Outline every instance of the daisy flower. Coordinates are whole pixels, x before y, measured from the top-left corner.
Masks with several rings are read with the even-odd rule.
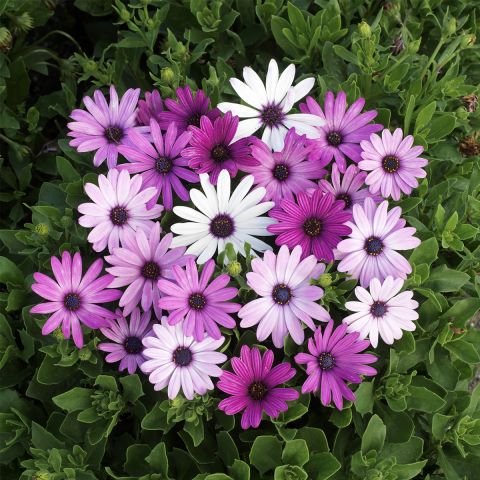
[[[188,131],[177,135],[177,128],[174,122],[169,125],[166,133],[162,135],[159,125],[153,117],[150,121],[150,129],[153,145],[142,135],[134,131],[129,132],[130,145],[119,146],[119,151],[130,163],[120,165],[116,168],[133,173],[138,173],[142,176],[144,185],[150,187],[155,187],[156,193],[146,206],[151,209],[161,195],[163,204],[167,210],[171,210],[173,206],[172,188],[181,200],[188,201],[190,195],[181,180],[195,184],[199,181],[198,175],[187,168],[188,161],[180,156],[181,152],[189,142],[191,135]]]
[[[244,430],[250,427],[257,428],[261,422],[263,410],[271,418],[277,418],[280,413],[289,410],[286,401],[297,400],[300,394],[293,388],[283,388],[278,386],[292,379],[297,371],[288,363],[281,363],[272,368],[274,357],[273,352],[267,349],[262,356],[257,347],[250,349],[247,345],[243,345],[239,357],[232,357],[231,362],[234,373],[224,371],[217,385],[218,389],[231,396],[220,401],[218,407],[228,415],[233,415],[242,411],[241,426]]]
[[[108,246],[110,252],[124,242],[125,232],[140,229],[148,233],[155,223],[151,220],[159,217],[163,209],[161,205],[155,205],[148,211],[146,205],[157,193],[155,188],[142,188],[142,178],[138,175],[131,178],[127,171],[120,172],[112,168],[107,175],[99,175],[98,179],[99,187],[89,182],[84,187],[85,191],[93,202],[80,204],[77,209],[82,214],[78,221],[81,226],[92,229],[87,238],[89,242],[93,244],[93,249],[98,252],[102,251]]]
[[[150,322],[151,316],[151,309],[141,314],[139,309],[135,307],[130,316],[129,323],[120,309],[117,309],[115,320],[111,321],[108,327],[101,328],[102,334],[113,342],[103,342],[98,345],[98,349],[105,352],[109,352],[105,359],[109,363],[115,363],[120,361],[119,372],[127,369],[129,374],[133,374],[142,364],[145,360],[143,353],[144,348],[142,342],[143,338],[152,335],[152,326]]]
[[[337,201],[331,194],[316,190],[311,197],[306,192],[299,192],[296,203],[290,200],[283,200],[280,204],[281,209],[275,209],[270,212],[270,216],[274,218],[279,222],[268,227],[269,232],[278,235],[275,241],[277,245],[286,245],[291,249],[298,245],[302,246],[302,259],[314,253],[318,260],[330,262],[334,259],[333,250],[341,240],[341,236],[348,235],[352,230],[343,223],[351,219],[351,214],[343,209],[344,205],[343,201]]]
[[[150,126],[150,119],[155,119],[158,123],[159,119],[159,113],[163,111],[163,107],[162,100],[160,94],[157,89],[150,92],[145,92],[145,99],[139,100],[138,105],[137,118],[137,122],[142,125],[146,126]]]
[[[315,327],[312,317],[317,320],[328,321],[330,317],[327,311],[316,302],[323,296],[323,289],[317,286],[310,285],[310,279],[319,277],[325,269],[324,265],[317,263],[315,256],[311,255],[301,261],[302,248],[297,245],[290,254],[287,246],[283,245],[277,255],[270,251],[265,252],[263,259],[256,258],[252,260],[252,272],[247,273],[247,284],[261,297],[248,303],[242,307],[238,314],[242,320],[240,324],[241,328],[248,328],[258,324],[257,331],[257,338],[261,343],[271,334],[275,347],[282,348],[288,332],[296,344],[301,345],[304,340],[304,331],[302,327],[302,322],[314,331]]]
[[[181,389],[187,400],[192,400],[195,393],[202,395],[215,387],[209,377],[218,377],[223,374],[218,364],[224,363],[227,359],[226,355],[216,351],[224,343],[224,336],[215,340],[207,336],[198,341],[192,337],[184,335],[181,324],[173,325],[168,325],[166,317],[162,317],[161,324],[153,324],[153,334],[143,339],[144,350],[143,354],[147,359],[141,366],[141,370],[149,376],[149,381],[154,385],[154,389],[158,391],[168,386],[168,399],[175,399]]]
[[[341,325],[334,329],[334,322],[330,320],[322,334],[320,327],[316,330],[313,337],[308,340],[308,347],[309,353],[300,353],[295,356],[295,363],[300,364],[306,364],[308,378],[302,386],[302,393],[320,393],[320,398],[323,405],[328,406],[332,400],[338,410],[343,410],[343,399],[355,402],[356,396],[347,386],[346,382],[357,384],[362,382],[361,375],[374,376],[377,372],[374,368],[367,365],[376,362],[377,358],[374,354],[360,353],[369,347],[369,342],[365,340],[359,340],[359,333],[346,333],[347,325]]]
[[[226,243],[231,243],[235,251],[245,255],[244,245],[247,241],[255,251],[264,251],[272,247],[255,237],[271,235],[266,227],[274,223],[273,219],[261,216],[273,207],[274,202],[261,202],[265,195],[265,188],[257,188],[250,192],[254,180],[252,175],[244,177],[231,195],[231,179],[227,170],[223,170],[219,176],[216,190],[210,181],[208,174],[200,174],[200,180],[204,193],[194,189],[190,190],[191,200],[198,210],[189,207],[179,206],[173,208],[174,214],[190,222],[173,224],[170,231],[178,235],[173,239],[172,246],[176,247],[190,245],[186,253],[197,255],[197,263],[202,264],[213,256],[218,249],[218,253],[224,251]]]
[[[170,232],[160,240],[160,224],[156,222],[148,235],[142,230],[132,233],[128,232],[125,236],[123,248],[113,248],[113,254],[105,257],[106,261],[113,266],[105,269],[115,277],[110,286],[111,288],[128,286],[119,301],[119,306],[124,308],[123,315],[129,315],[137,305],[140,303],[144,312],[153,306],[157,318],[161,318],[161,308],[157,305],[161,296],[156,282],[162,278],[173,279],[173,274],[172,270],[174,265],[184,266],[190,256],[185,256],[185,247],[172,248],[172,240],[173,236]]]
[[[233,115],[244,118],[239,124],[236,135],[236,139],[250,136],[259,129],[264,128],[262,140],[275,150],[282,150],[288,129],[294,127],[299,134],[305,134],[309,138],[316,138],[318,134],[316,128],[324,124],[324,120],[315,115],[300,113],[291,114],[289,113],[295,103],[304,97],[313,87],[315,82],[314,78],[307,78],[292,87],[295,75],[295,66],[291,64],[279,75],[277,62],[273,58],[269,64],[265,85],[255,70],[250,67],[244,67],[243,72],[244,82],[236,78],[230,78],[231,86],[242,100],[249,106],[228,102],[218,103],[218,108],[223,112],[231,111]]]
[[[344,318],[343,322],[348,325],[348,332],[359,332],[360,338],[364,339],[368,337],[373,347],[377,347],[379,334],[385,343],[390,345],[396,340],[400,339],[403,334],[402,330],[414,331],[416,327],[412,320],[417,320],[419,316],[415,310],[419,304],[413,299],[413,291],[406,291],[399,293],[404,283],[402,279],[388,276],[383,283],[377,278],[370,280],[369,291],[362,287],[355,287],[355,295],[359,301],[350,301],[345,304],[347,309],[355,313]]]
[[[141,132],[145,132],[144,127],[136,127],[136,108],[140,89],[128,89],[119,102],[118,95],[113,84],[110,88],[110,101],[109,105],[100,89],[95,91],[93,100],[86,95],[83,100],[88,111],[77,109],[73,110],[70,116],[74,121],[67,124],[70,131],[67,135],[74,138],[68,144],[76,148],[78,152],[85,152],[96,151],[92,162],[97,167],[106,160],[109,169],[116,166],[118,155],[118,146],[124,142],[130,130],[137,129]]]
[[[383,129],[381,137],[375,134],[371,135],[369,141],[365,140],[360,143],[362,150],[361,156],[362,160],[358,163],[359,168],[370,172],[366,178],[365,183],[369,186],[370,192],[374,194],[379,193],[385,198],[391,197],[395,200],[399,200],[401,193],[410,194],[413,188],[418,188],[417,178],[426,178],[426,171],[422,168],[428,164],[427,160],[418,156],[423,152],[423,146],[412,147],[414,139],[411,134],[403,138],[402,128],[397,128],[392,135],[388,129]]]
[[[410,227],[404,228],[405,222],[400,217],[402,211],[400,207],[395,207],[388,212],[388,202],[384,201],[377,206],[371,198],[366,198],[363,207],[359,204],[353,205],[353,220],[346,223],[351,229],[350,238],[341,241],[337,246],[338,252],[337,259],[342,258],[336,270],[343,272],[347,272],[354,278],[359,279],[362,287],[368,286],[373,278],[378,278],[381,282],[389,275],[399,278],[405,279],[412,269],[407,259],[395,250],[407,250],[417,247],[422,242],[413,235],[417,229]]]
[[[188,129],[193,133],[189,145],[182,153],[182,157],[189,159],[189,167],[193,169],[198,173],[209,173],[212,184],[216,185],[220,172],[224,169],[228,170],[232,178],[236,176],[238,169],[245,170],[245,167],[254,165],[258,163],[251,155],[250,145],[251,137],[243,138],[233,142],[233,139],[238,127],[238,117],[232,117],[231,113],[227,112],[224,117],[217,117],[213,123],[207,116],[203,116],[200,121],[200,128],[192,126]]]
[[[61,325],[63,337],[67,339],[72,335],[75,345],[80,349],[84,345],[81,323],[91,329],[96,329],[110,325],[108,319],[113,319],[116,315],[102,306],[96,304],[103,304],[119,299],[122,293],[120,290],[106,289],[111,286],[113,278],[110,274],[98,277],[103,267],[103,261],[99,258],[91,265],[82,278],[82,259],[80,253],[75,253],[72,258],[71,253],[64,251],[60,260],[52,255],[51,260],[51,265],[55,280],[39,272],[35,272],[33,276],[35,281],[31,287],[34,292],[48,301],[34,306],[30,309],[30,313],[39,314],[52,314],[43,325],[42,334],[46,336]]]
[[[205,263],[200,278],[198,274],[197,265],[191,257],[187,262],[185,270],[177,266],[173,267],[174,282],[163,279],[159,279],[158,286],[163,295],[159,302],[160,307],[170,312],[168,319],[170,325],[182,323],[185,335],[194,337],[196,341],[202,341],[205,332],[214,339],[219,339],[221,335],[217,324],[231,329],[235,327],[235,320],[228,314],[236,312],[240,309],[241,305],[229,301],[237,295],[238,289],[227,286],[231,278],[226,274],[222,274],[211,280],[215,267],[215,260],[210,260]]]

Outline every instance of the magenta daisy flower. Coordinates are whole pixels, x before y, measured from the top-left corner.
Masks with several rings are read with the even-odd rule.
[[[235,320],[228,314],[236,312],[242,307],[238,304],[229,301],[237,295],[238,289],[231,287],[227,287],[231,277],[223,273],[210,282],[215,268],[215,260],[209,260],[205,263],[199,280],[197,265],[191,257],[187,262],[185,270],[177,266],[173,268],[173,276],[176,283],[162,279],[158,281],[158,287],[163,294],[159,302],[160,307],[170,312],[168,319],[169,324],[173,325],[182,322],[185,335],[194,337],[196,341],[202,341],[205,332],[214,339],[220,338],[220,332],[218,324],[230,329],[235,327]]]
[[[159,114],[159,122],[162,129],[166,130],[171,123],[175,123],[179,132],[184,132],[191,125],[200,127],[200,120],[202,116],[206,116],[212,121],[216,119],[220,115],[220,111],[216,108],[210,109],[210,100],[202,90],[198,90],[194,96],[189,86],[176,89],[177,97],[177,101],[170,99],[165,99],[165,110]]]
[[[150,124],[150,119],[155,119],[158,123],[159,119],[159,115],[163,110],[163,105],[162,100],[160,94],[156,89],[151,92],[145,92],[145,99],[138,102],[137,121],[140,125],[149,126]]]
[[[283,388],[278,386],[292,379],[297,371],[288,363],[282,363],[272,368],[274,357],[272,350],[266,350],[262,357],[258,348],[254,347],[250,349],[247,345],[243,345],[239,357],[232,357],[231,362],[234,373],[224,371],[217,385],[218,389],[232,396],[220,401],[219,408],[229,415],[233,415],[242,411],[241,427],[246,430],[250,427],[257,428],[261,422],[263,410],[271,418],[277,418],[280,413],[289,410],[286,401],[297,400],[300,394],[293,388]]]
[[[133,129],[137,129],[141,132],[145,131],[144,127],[136,127],[136,108],[140,89],[128,89],[119,102],[118,95],[113,84],[110,88],[110,101],[109,105],[100,89],[95,91],[93,100],[86,95],[83,100],[88,111],[76,109],[70,115],[74,121],[68,123],[69,136],[74,137],[68,144],[81,152],[96,151],[93,162],[97,168],[105,159],[109,168],[116,167],[118,155],[118,146],[125,142],[128,133]]]
[[[350,238],[341,241],[337,246],[338,252],[337,259],[342,258],[337,268],[341,272],[347,272],[354,278],[359,279],[362,287],[368,286],[373,278],[378,278],[381,282],[388,276],[405,279],[412,269],[407,259],[395,250],[408,250],[416,247],[422,242],[413,235],[417,229],[410,227],[404,228],[405,222],[400,217],[402,211],[400,207],[396,207],[388,212],[388,201],[383,201],[378,207],[371,198],[366,198],[363,207],[359,204],[353,205],[353,220],[346,223],[351,229]]]
[[[297,203],[290,200],[283,200],[280,204],[281,209],[274,209],[269,212],[270,216],[277,219],[279,223],[268,226],[268,231],[278,235],[275,241],[277,245],[286,245],[291,249],[298,245],[302,246],[302,260],[313,253],[318,260],[333,261],[334,257],[333,250],[341,240],[341,236],[348,235],[351,231],[351,228],[343,224],[351,219],[351,214],[343,209],[344,201],[336,201],[333,195],[316,190],[311,197],[307,193],[301,192],[297,195]]]
[[[370,172],[366,178],[365,182],[369,187],[371,193],[375,194],[380,193],[385,198],[391,197],[395,200],[399,200],[401,193],[410,194],[413,188],[418,188],[417,178],[426,178],[426,171],[422,168],[428,164],[427,160],[418,156],[423,152],[423,146],[412,147],[414,139],[411,134],[403,138],[402,128],[397,128],[392,135],[388,129],[383,129],[381,137],[375,134],[371,135],[369,141],[365,140],[360,143],[362,150],[361,156],[362,160],[358,163],[359,168]]]
[[[115,320],[111,321],[110,325],[101,329],[102,334],[112,341],[98,344],[98,349],[109,353],[104,360],[109,363],[115,363],[120,361],[119,372],[127,369],[129,374],[133,374],[142,364],[145,360],[143,353],[144,348],[142,342],[143,338],[152,335],[151,314],[151,309],[141,314],[139,309],[135,307],[130,316],[129,323],[120,309],[117,309]]]
[[[259,163],[251,156],[251,136],[233,141],[239,122],[238,116],[232,117],[231,112],[227,112],[225,116],[216,118],[213,123],[207,116],[203,116],[200,121],[200,129],[192,125],[189,129],[192,133],[190,144],[182,153],[182,157],[189,159],[189,167],[195,170],[198,174],[209,173],[211,183],[216,185],[219,174],[223,169],[227,170],[232,178],[236,176],[238,169],[245,170],[245,167],[250,167]]]
[[[240,324],[241,328],[248,328],[257,324],[257,339],[262,342],[271,334],[274,345],[278,348],[283,348],[285,336],[289,333],[296,344],[302,344],[304,339],[304,331],[302,327],[302,322],[314,331],[315,327],[312,318],[323,321],[328,321],[331,317],[326,310],[316,303],[323,295],[323,289],[317,286],[310,285],[310,279],[319,277],[325,269],[325,265],[317,263],[315,256],[311,255],[300,261],[302,251],[300,246],[296,246],[291,253],[284,244],[277,255],[270,251],[265,251],[263,260],[255,257],[252,262],[252,272],[247,273],[247,284],[261,297],[248,303],[242,307],[238,314],[242,320]]]
[[[300,353],[295,356],[296,364],[306,364],[308,378],[302,386],[302,393],[313,392],[320,392],[320,398],[323,405],[328,406],[332,400],[338,410],[343,410],[343,398],[350,401],[355,401],[356,397],[346,384],[346,382],[357,384],[362,382],[361,375],[374,376],[377,372],[374,368],[367,365],[376,362],[377,357],[371,354],[361,353],[370,346],[368,340],[359,340],[359,333],[346,333],[347,327],[344,323],[333,330],[334,323],[330,320],[323,333],[319,327],[315,332],[313,338],[309,339],[308,344],[309,353]]]
[[[124,315],[130,314],[137,305],[140,303],[144,312],[153,306],[157,318],[161,317],[161,309],[158,305],[160,294],[157,285],[157,281],[162,278],[173,278],[172,269],[174,265],[184,266],[191,256],[185,254],[185,247],[170,248],[173,236],[170,232],[160,240],[160,224],[156,222],[148,236],[141,229],[134,233],[129,232],[125,233],[124,247],[113,249],[113,254],[105,257],[106,261],[113,266],[105,269],[115,277],[110,287],[123,287],[128,285],[119,302],[119,306],[124,308]]]
[[[188,161],[180,156],[181,152],[189,142],[191,134],[187,131],[177,136],[177,128],[174,123],[170,124],[165,134],[163,136],[155,119],[150,120],[150,129],[153,145],[143,136],[134,131],[130,132],[129,139],[132,145],[126,145],[119,147],[119,151],[130,163],[119,165],[117,168],[126,170],[132,173],[140,173],[143,179],[144,186],[156,187],[157,195],[152,198],[147,205],[148,209],[152,207],[161,195],[163,204],[167,210],[171,210],[173,206],[173,199],[172,188],[182,201],[189,201],[189,193],[181,181],[195,183],[199,181],[198,175],[187,168]]]
[[[119,299],[122,293],[120,290],[106,289],[111,286],[113,278],[110,274],[98,277],[103,267],[103,261],[99,258],[92,264],[82,278],[82,261],[80,253],[75,253],[72,260],[71,254],[65,250],[62,255],[61,262],[57,257],[51,256],[51,265],[55,280],[39,272],[33,274],[35,282],[31,287],[34,292],[49,301],[34,306],[30,309],[30,313],[43,314],[52,314],[43,325],[42,334],[46,336],[61,325],[63,336],[67,339],[72,335],[75,344],[78,348],[82,348],[84,343],[81,323],[92,329],[109,326],[109,319],[113,319],[116,314],[97,304],[103,304]]]
[[[369,138],[370,134],[382,130],[383,124],[369,124],[378,114],[374,109],[360,114],[365,104],[365,99],[361,98],[356,100],[347,111],[346,92],[339,92],[336,99],[332,92],[327,92],[323,110],[312,97],[307,97],[306,103],[300,105],[300,110],[304,113],[309,113],[320,117],[325,120],[326,124],[317,128],[319,138],[310,141],[311,147],[309,159],[319,163],[319,167],[327,165],[334,159],[342,173],[347,169],[346,157],[357,163],[361,160],[361,153],[360,142]]]

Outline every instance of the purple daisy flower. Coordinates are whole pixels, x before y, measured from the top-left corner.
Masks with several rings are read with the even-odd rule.
[[[62,255],[61,262],[57,257],[51,256],[51,265],[55,280],[39,272],[34,273],[35,282],[31,287],[34,292],[49,301],[34,306],[30,309],[30,313],[45,314],[53,313],[43,325],[42,334],[46,336],[61,325],[63,336],[67,339],[72,335],[75,344],[78,348],[82,348],[84,343],[81,323],[91,329],[96,329],[110,325],[108,319],[113,319],[115,314],[103,307],[96,305],[97,303],[104,304],[118,299],[123,293],[119,290],[106,289],[111,286],[113,278],[110,274],[98,277],[103,267],[103,261],[99,258],[93,263],[82,278],[82,259],[80,253],[75,253],[72,260],[71,254],[65,250]]]
[[[346,224],[351,228],[350,238],[341,241],[337,247],[336,257],[341,260],[337,268],[341,272],[348,272],[353,278],[360,279],[361,287],[367,287],[373,278],[383,281],[388,276],[405,279],[412,269],[407,259],[395,250],[407,250],[417,247],[422,242],[413,235],[417,229],[410,227],[404,228],[405,222],[400,217],[402,211],[400,207],[395,207],[388,212],[388,201],[384,201],[377,206],[371,198],[366,198],[363,207],[357,204],[353,206],[353,220]]]
[[[143,353],[144,348],[142,342],[143,338],[152,335],[152,326],[150,322],[151,316],[151,309],[141,314],[139,309],[135,307],[130,316],[130,322],[128,322],[120,309],[116,310],[116,318],[112,321],[108,327],[101,328],[101,333],[113,342],[99,343],[98,349],[109,353],[105,359],[108,363],[115,363],[120,361],[119,372],[127,369],[129,374],[133,374],[142,364],[145,360]]]
[[[205,263],[199,280],[197,265],[191,257],[187,262],[185,270],[177,266],[173,267],[173,276],[176,283],[162,279],[158,281],[158,287],[163,294],[159,302],[160,307],[170,312],[168,319],[169,324],[173,325],[182,322],[185,335],[194,337],[196,341],[202,341],[205,330],[209,336],[215,339],[221,338],[218,324],[230,329],[236,327],[235,320],[228,314],[236,312],[240,309],[241,305],[229,301],[237,295],[238,289],[227,286],[231,278],[225,274],[220,275],[210,282],[215,268],[215,260],[209,260]]]
[[[190,144],[182,153],[182,157],[189,159],[189,167],[193,169],[199,174],[208,172],[212,184],[216,185],[220,173],[223,169],[227,169],[232,178],[236,176],[239,168],[245,171],[245,167],[250,167],[259,163],[251,156],[251,136],[233,141],[239,122],[238,116],[233,117],[230,111],[225,116],[216,118],[213,123],[206,115],[200,119],[200,128],[191,125],[189,129],[192,133]]]
[[[328,321],[331,317],[324,308],[316,303],[323,295],[323,289],[317,286],[310,285],[310,279],[319,277],[325,271],[325,265],[317,263],[316,258],[312,255],[301,261],[301,246],[296,246],[290,254],[286,245],[282,245],[277,256],[272,251],[265,251],[263,260],[255,257],[252,261],[252,272],[247,273],[247,284],[261,297],[248,303],[242,307],[238,314],[242,320],[240,324],[241,328],[248,328],[257,324],[257,339],[262,342],[270,335],[276,348],[283,348],[284,340],[289,332],[296,345],[302,344],[304,339],[304,331],[302,327],[302,322],[314,331],[315,327],[312,318],[323,321]]]
[[[300,353],[295,356],[296,364],[306,364],[308,378],[302,386],[302,393],[313,392],[320,392],[321,401],[324,406],[328,406],[332,399],[338,411],[343,409],[343,398],[350,401],[355,401],[356,397],[352,391],[347,387],[346,382],[357,384],[362,382],[361,375],[374,376],[377,372],[374,368],[367,365],[376,362],[377,357],[371,354],[361,353],[370,346],[368,340],[359,340],[359,333],[346,333],[347,325],[343,324],[334,330],[334,324],[331,320],[327,325],[323,334],[319,327],[315,332],[313,338],[309,339],[308,344],[309,353]]]
[[[362,150],[361,156],[362,160],[358,163],[359,168],[370,172],[366,178],[365,182],[369,187],[371,193],[375,194],[380,193],[385,198],[391,197],[395,200],[399,200],[401,193],[410,194],[413,188],[418,188],[417,178],[426,178],[426,172],[421,168],[427,165],[427,160],[418,156],[423,152],[423,146],[412,147],[414,139],[411,134],[403,138],[402,129],[397,128],[392,135],[388,129],[384,129],[381,136],[372,133],[369,141],[365,140],[360,143]]]
[[[189,86],[185,86],[176,90],[178,100],[166,99],[165,104],[166,110],[159,113],[159,121],[161,129],[166,130],[171,122],[175,123],[179,132],[184,132],[191,125],[200,127],[200,120],[202,116],[206,116],[212,121],[220,116],[220,111],[216,108],[210,109],[210,100],[201,89],[197,91],[194,97]]]
[[[369,135],[382,129],[384,125],[368,123],[378,115],[374,109],[360,114],[365,104],[365,99],[361,98],[356,100],[347,111],[346,92],[339,92],[336,99],[332,92],[327,92],[325,98],[324,111],[312,97],[308,97],[305,103],[300,105],[300,111],[316,115],[325,120],[326,124],[317,128],[319,137],[311,141],[311,147],[309,159],[319,163],[321,167],[329,164],[334,158],[342,174],[347,168],[346,157],[357,163],[361,160],[361,153],[360,142],[369,138]]]
[[[141,132],[146,132],[145,127],[136,127],[136,108],[140,89],[127,89],[120,102],[115,88],[112,84],[110,88],[110,103],[107,104],[105,97],[99,89],[95,91],[93,100],[86,95],[83,100],[88,111],[76,109],[70,115],[74,121],[67,124],[70,131],[68,135],[75,138],[68,143],[79,152],[85,152],[96,151],[93,162],[97,168],[106,158],[108,168],[116,167],[118,155],[118,146],[124,142],[130,130],[137,129]]]
[[[341,236],[348,235],[351,231],[351,228],[343,224],[351,219],[351,214],[343,209],[344,201],[336,201],[333,195],[325,193],[318,189],[310,196],[304,192],[300,192],[297,196],[297,203],[290,200],[283,200],[280,204],[281,209],[274,209],[269,212],[270,216],[277,219],[279,223],[268,226],[268,231],[278,235],[275,241],[277,245],[286,245],[291,249],[298,245],[302,246],[302,260],[313,253],[318,260],[333,261],[334,257],[333,250],[341,240]]]
[[[261,422],[263,410],[271,418],[277,418],[280,413],[289,410],[286,401],[297,400],[300,394],[293,388],[277,387],[293,378],[296,372],[289,363],[281,363],[272,368],[274,357],[272,350],[266,350],[262,357],[259,349],[255,347],[251,349],[246,345],[242,345],[240,357],[232,357],[231,362],[234,373],[224,371],[217,385],[218,389],[232,396],[220,401],[219,408],[229,415],[233,415],[242,411],[241,427],[246,430],[250,427],[257,428]]]
[[[196,184],[199,180],[198,175],[187,168],[188,161],[180,156],[181,152],[189,142],[192,133],[185,132],[177,136],[177,128],[174,123],[170,124],[165,134],[163,136],[156,120],[151,118],[150,129],[153,145],[142,135],[134,131],[130,131],[129,138],[132,145],[119,146],[119,151],[130,163],[119,165],[117,168],[126,170],[132,173],[140,173],[143,179],[144,186],[155,187],[158,194],[152,198],[146,206],[152,208],[162,194],[162,202],[167,210],[171,210],[173,206],[173,199],[172,188],[182,201],[189,201],[189,193],[183,184],[182,180]]]
[[[150,92],[145,92],[145,100],[139,100],[138,104],[137,121],[140,125],[149,126],[150,124],[150,119],[155,119],[158,123],[159,119],[159,115],[163,110],[163,105],[162,100],[160,94],[157,89]]]
[[[156,222],[148,236],[141,229],[134,233],[128,232],[125,235],[124,247],[113,249],[113,254],[104,258],[113,266],[105,269],[115,277],[110,288],[128,286],[119,302],[119,306],[124,308],[124,315],[129,315],[140,302],[144,312],[153,306],[157,318],[161,317],[162,310],[158,305],[160,294],[156,282],[161,278],[173,278],[172,269],[174,265],[184,266],[191,256],[185,254],[185,247],[179,247],[170,249],[173,236],[170,232],[160,240],[160,224]]]

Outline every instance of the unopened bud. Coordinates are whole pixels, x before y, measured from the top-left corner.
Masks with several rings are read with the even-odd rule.
[[[331,285],[333,280],[332,277],[333,276],[329,273],[323,273],[318,279],[318,284],[322,287],[327,287]]]
[[[242,267],[239,261],[232,261],[232,262],[228,264],[227,269],[228,273],[232,276],[238,276],[242,271]]]
[[[456,31],[457,27],[457,23],[455,18],[453,17],[449,19],[445,25],[444,29],[444,33],[446,36],[450,36],[454,34]]]
[[[357,28],[359,33],[362,38],[366,38],[367,39],[371,37],[371,28],[369,24],[364,21],[361,22],[361,23],[357,25]]]
[[[36,233],[41,236],[47,236],[49,233],[49,229],[48,225],[43,223],[40,223],[36,225],[34,229],[35,233]]]
[[[174,81],[175,77],[175,73],[173,71],[170,67],[166,67],[161,70],[161,80],[166,83],[169,84],[170,84]]]
[[[79,359],[83,361],[86,361],[90,359],[92,354],[90,350],[86,347],[83,347],[83,348],[79,350],[78,355]]]
[[[0,27],[0,52],[6,53],[11,49],[12,43],[12,36],[9,30],[5,27]]]

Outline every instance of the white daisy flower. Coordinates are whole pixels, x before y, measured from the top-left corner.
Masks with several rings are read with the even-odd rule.
[[[281,150],[284,145],[284,139],[289,128],[294,128],[298,134],[304,134],[309,138],[318,138],[318,132],[316,128],[325,124],[324,120],[316,115],[300,113],[288,114],[295,103],[307,95],[314,85],[316,79],[312,78],[304,79],[292,87],[295,75],[295,66],[291,64],[279,75],[277,62],[273,58],[269,64],[265,85],[252,67],[244,67],[243,72],[244,82],[236,78],[231,78],[230,83],[237,94],[249,106],[227,102],[220,103],[216,106],[223,112],[231,111],[232,114],[245,119],[239,122],[237,132],[234,140],[249,136],[261,128],[265,127],[262,137],[263,141],[276,151]]]
[[[403,336],[402,330],[414,331],[416,327],[412,320],[417,320],[419,316],[415,310],[419,305],[413,298],[413,291],[406,291],[399,293],[404,283],[403,279],[388,276],[382,284],[379,279],[374,278],[370,281],[369,292],[363,287],[356,287],[355,294],[359,301],[350,301],[345,304],[347,309],[356,313],[344,318],[343,322],[349,324],[347,332],[359,332],[361,340],[369,337],[372,347],[377,347],[379,334],[386,344],[391,344]]]
[[[200,180],[204,193],[196,189],[190,190],[190,198],[198,210],[189,207],[179,206],[173,208],[173,213],[189,222],[172,224],[171,231],[176,234],[172,242],[172,247],[186,246],[190,245],[185,254],[198,255],[197,264],[203,264],[217,252],[222,253],[227,243],[231,243],[235,251],[245,255],[244,245],[247,241],[254,251],[263,251],[271,249],[269,245],[255,237],[273,235],[267,231],[267,227],[276,221],[271,218],[262,216],[274,206],[274,202],[261,202],[265,195],[266,191],[263,187],[257,188],[250,192],[254,179],[251,174],[243,178],[231,195],[231,179],[228,171],[223,169],[218,178],[217,189],[211,184],[208,174],[200,174]]]

